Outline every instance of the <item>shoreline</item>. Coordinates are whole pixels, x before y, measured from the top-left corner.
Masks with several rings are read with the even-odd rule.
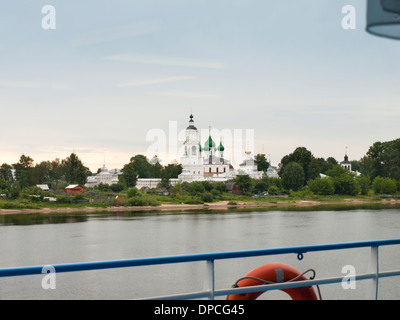
[[[69,207],[55,208],[29,209],[0,209],[0,215],[27,214],[48,214],[53,213],[94,212],[108,212],[112,213],[127,212],[156,211],[162,212],[167,211],[196,210],[219,210],[224,209],[224,210],[240,208],[260,208],[287,207],[310,207],[334,205],[348,205],[352,206],[373,204],[390,205],[400,204],[400,200],[391,199],[371,201],[353,199],[349,199],[346,201],[331,202],[327,201],[312,201],[302,200],[294,202],[261,203],[240,202],[235,205],[229,205],[227,201],[220,201],[220,202],[195,205],[187,204],[162,204],[159,206],[115,207],[108,207],[104,208],[94,207],[70,208]]]

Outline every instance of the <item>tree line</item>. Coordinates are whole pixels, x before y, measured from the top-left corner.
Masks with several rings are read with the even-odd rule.
[[[74,184],[85,185],[89,176],[94,175],[84,164],[75,153],[71,153],[66,159],[56,159],[52,161],[45,161],[35,164],[33,159],[29,156],[23,154],[17,163],[11,164],[3,163],[0,167],[0,194],[10,195],[12,198],[16,198],[23,189],[35,186],[41,184],[47,184],[52,190],[61,190],[70,184]],[[138,178],[161,178],[164,185],[169,185],[169,179],[176,178],[182,171],[181,165],[170,164],[164,167],[158,162],[151,164],[144,155],[136,155],[131,158],[129,163],[125,164],[122,169],[122,174],[116,189],[120,190],[135,186]]]
[[[87,180],[87,176],[91,174],[89,169],[85,166],[74,152],[70,156],[62,160],[58,159],[51,161],[44,161],[34,165],[34,161],[30,156],[22,155],[17,163],[11,164],[3,163],[0,167],[0,194],[12,194],[14,198],[22,189],[38,185],[39,184],[46,184],[55,189],[74,183],[77,184],[85,184]]]
[[[337,160],[331,157],[326,159],[315,157],[312,152],[304,147],[298,147],[291,153],[282,158],[279,167],[279,178],[270,178],[265,175],[262,179],[258,180],[251,179],[247,176],[239,176],[234,180],[244,193],[262,193],[277,194],[282,192],[308,190],[318,195],[330,195],[334,194],[347,195],[368,194],[371,190],[378,194],[393,194],[400,190],[400,139],[391,141],[374,143],[369,149],[365,156],[360,159],[351,162],[353,170],[359,170],[360,176],[342,168]],[[50,188],[55,190],[64,188],[67,184],[77,184],[84,185],[87,181],[87,177],[92,174],[74,152],[66,158],[61,160],[45,161],[35,164],[31,157],[22,155],[17,163],[11,164],[3,163],[0,167],[0,194],[6,194],[16,197],[22,189],[40,184],[48,184]],[[182,166],[178,164],[170,164],[163,166],[158,162],[150,163],[144,155],[135,155],[122,167],[118,190],[135,187],[138,178],[161,178],[161,186],[168,187],[170,179],[177,178],[182,171]],[[264,155],[257,154],[255,160],[258,170],[266,172],[270,165]],[[320,174],[327,176],[322,178]]]
[[[178,178],[178,176],[182,171],[182,166],[179,164],[168,164],[167,166],[163,166],[157,161],[154,163],[150,163],[147,158],[143,155],[138,154],[130,158],[130,162],[124,165],[122,169],[122,174],[120,178],[120,183],[128,187],[128,188],[136,186],[137,179],[148,178],[157,178],[161,179],[161,186],[165,187],[169,186],[169,180],[174,178]]]
[[[360,194],[367,195],[369,191],[373,190],[376,194],[393,194],[400,190],[400,139],[386,142],[376,142],[371,146],[365,156],[359,160],[351,161],[352,171],[342,168],[338,162],[333,158],[326,159],[313,157],[312,152],[303,147],[296,148],[293,153],[285,156],[281,159],[279,174],[282,180],[282,185],[284,189],[298,191],[305,187],[314,193],[320,195],[330,195],[334,194],[347,195],[355,195]],[[320,177],[322,172],[326,177]],[[359,173],[355,174],[356,169]]]

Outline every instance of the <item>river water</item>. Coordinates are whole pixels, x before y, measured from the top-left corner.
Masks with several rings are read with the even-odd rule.
[[[156,212],[115,214],[99,213],[28,215],[0,216],[0,268],[138,258],[211,252],[243,250],[383,239],[400,238],[400,207],[385,208],[333,209],[271,210],[189,211],[161,213]],[[67,273],[56,274],[56,289],[42,289],[42,276],[29,276],[0,278],[0,299],[133,299],[204,290],[205,262],[182,264]],[[302,271],[313,268],[319,278],[342,276],[342,266],[353,265],[358,273],[367,273],[370,248],[319,253],[306,253],[300,262],[295,255],[287,255],[216,261],[215,269],[217,289],[229,288],[239,278],[251,270],[266,263],[279,262],[287,263]],[[344,290],[340,283],[320,286],[322,299],[364,299],[367,281],[358,281],[355,289]],[[399,269],[400,264],[400,246],[380,247],[380,271]],[[379,299],[400,299],[400,277],[380,279]],[[262,295],[262,299],[288,299],[283,292],[276,291]]]

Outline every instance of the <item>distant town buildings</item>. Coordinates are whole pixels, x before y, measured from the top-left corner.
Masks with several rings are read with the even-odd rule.
[[[221,139],[217,144],[209,132],[207,140],[203,143],[201,142],[199,132],[194,122],[193,115],[190,115],[190,119],[185,132],[184,150],[180,160],[182,167],[182,173],[175,179],[170,180],[171,186],[182,182],[205,181],[219,181],[224,182],[236,177],[238,175],[248,175],[253,178],[260,180],[265,172],[258,171],[250,151],[246,150],[246,158],[240,165],[240,169],[237,170],[232,166],[231,161],[225,158],[225,147]],[[162,179],[138,179],[137,184],[137,188],[145,187],[154,188]],[[270,174],[274,176],[277,174],[274,169],[270,169]],[[152,162],[156,161],[153,157]]]
[[[183,143],[183,153],[180,158],[180,163],[182,166],[182,172],[177,179],[170,179],[169,181],[172,186],[182,182],[205,181],[218,181],[225,182],[240,175],[247,175],[254,179],[260,179],[265,175],[272,178],[278,178],[279,168],[270,165],[266,171],[259,171],[250,150],[246,149],[243,162],[239,164],[239,168],[235,169],[232,165],[229,159],[225,159],[225,147],[222,140],[217,143],[210,134],[204,143],[201,142],[199,132],[195,125],[193,115],[190,115],[188,125],[185,131],[185,140]],[[99,173],[89,177],[85,187],[95,187],[102,183],[108,185],[117,184],[122,171],[115,169],[109,171],[104,164]],[[156,188],[161,181],[161,178],[138,178],[136,185],[137,188]],[[346,148],[346,153],[344,159],[340,164],[345,169],[351,171],[351,163],[349,160]],[[162,161],[156,155],[151,159],[147,161],[152,164],[160,163]]]
[[[216,143],[210,133],[207,140],[201,144],[199,132],[195,125],[193,115],[190,115],[188,126],[185,131],[184,151],[180,158],[180,163],[182,166],[182,172],[177,179],[170,179],[170,184],[173,185],[184,182],[201,181],[220,181],[224,182],[236,177],[238,175],[248,175],[252,178],[257,179],[261,179],[264,174],[264,171],[258,171],[253,157],[250,150],[245,150],[245,158],[237,170],[232,166],[231,161],[224,157],[225,147],[222,140]],[[117,169],[109,171],[104,164],[99,173],[89,177],[85,187],[96,187],[101,183],[109,185],[117,183],[119,177],[122,173]],[[137,180],[136,184],[137,188],[155,188],[162,180],[158,178],[143,178]],[[266,172],[267,176],[274,177],[278,177],[278,168],[270,166]],[[148,162],[153,164],[162,162],[156,155]]]
[[[99,185],[100,183],[109,185],[116,184],[118,183],[119,179],[119,175],[123,174],[119,171],[121,170],[115,169],[109,171],[105,165],[104,163],[103,166],[98,174],[92,176],[88,176],[88,179],[86,184],[84,185],[87,187],[95,187]]]

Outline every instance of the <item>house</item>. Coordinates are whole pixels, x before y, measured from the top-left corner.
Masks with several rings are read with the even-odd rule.
[[[66,187],[65,190],[66,193],[75,194],[80,194],[84,192],[84,187],[83,187],[79,185],[70,185]]]
[[[241,191],[238,186],[235,182],[230,182],[226,183],[226,188],[227,192],[233,193],[236,194],[241,194]]]
[[[156,193],[157,195],[161,195],[168,196],[169,194],[169,190],[168,192],[167,188],[160,188],[156,189]]]
[[[39,188],[43,191],[48,191],[50,190],[48,185],[46,184],[39,184],[35,186]]]

